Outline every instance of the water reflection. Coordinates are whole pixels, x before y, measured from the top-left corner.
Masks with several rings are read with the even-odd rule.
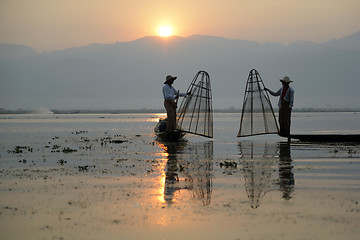
[[[292,172],[292,162],[290,149],[290,145],[286,143],[281,143],[271,144],[267,143],[239,142],[239,147],[241,159],[241,167],[245,180],[245,188],[252,208],[259,208],[261,201],[267,192],[275,190],[280,190],[283,194],[283,198],[287,200],[291,199],[294,188],[294,175]]]
[[[177,196],[181,190],[185,189],[189,191],[193,199],[199,201],[204,205],[209,205],[211,201],[212,186],[213,154],[213,142],[211,141],[199,143],[189,143],[184,141],[182,142],[159,142],[159,146],[163,148],[167,153],[167,161],[165,169],[164,200],[167,205],[172,204],[179,199]]]
[[[294,190],[294,186],[295,182],[294,175],[292,171],[293,168],[292,163],[291,155],[290,144],[286,143],[279,143],[279,181],[280,189],[283,193],[283,198],[287,200],[288,200],[292,198],[292,194]]]

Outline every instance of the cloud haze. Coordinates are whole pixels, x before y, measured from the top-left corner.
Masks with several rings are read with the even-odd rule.
[[[280,87],[279,79],[287,75],[294,81],[292,85],[295,90],[295,108],[319,107],[336,108],[359,107],[358,96],[360,70],[358,66],[360,59],[360,32],[347,37],[320,44],[308,42],[298,42],[288,46],[275,43],[262,44],[243,40],[231,40],[224,38],[198,35],[185,38],[179,37],[164,38],[156,37],[144,37],[134,41],[111,44],[93,44],[88,46],[57,51],[39,53],[26,46],[0,44],[0,75],[1,87],[0,108],[21,108],[42,107],[66,109],[79,108],[102,109],[122,109],[163,108],[161,87],[167,73],[178,76],[174,86],[178,89],[185,91],[198,70],[205,70],[210,74],[213,91],[214,108],[226,108],[230,107],[241,108],[244,89],[249,72],[253,68],[257,69],[264,81],[265,85],[271,89],[276,90]]]
[[[64,49],[76,46],[84,46],[95,42],[100,43],[113,43],[119,41],[127,42],[146,36],[156,35],[156,28],[162,24],[170,24],[174,29],[174,34],[180,36],[189,36],[197,34],[219,36],[231,39],[245,39],[262,43],[267,42],[276,42],[287,44],[301,40],[317,42],[323,42],[359,31],[360,13],[359,15],[360,1],[356,0],[271,0],[228,0],[224,1],[214,0],[202,0],[194,1],[190,0],[172,1],[159,0],[155,1],[141,0],[126,1],[122,0],[53,0],[49,1],[39,0],[1,0],[0,5],[0,43],[7,43],[27,45],[38,51],[50,51]]]

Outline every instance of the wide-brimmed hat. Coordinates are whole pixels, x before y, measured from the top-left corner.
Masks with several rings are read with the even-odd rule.
[[[163,83],[165,84],[171,81],[173,81],[178,78],[170,75],[167,75],[166,77],[166,81]]]
[[[291,80],[290,79],[288,76],[286,76],[282,79],[279,80],[282,82],[287,83],[294,82]]]

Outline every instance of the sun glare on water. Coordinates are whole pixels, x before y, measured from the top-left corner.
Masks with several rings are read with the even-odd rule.
[[[163,25],[165,26],[160,26],[158,29],[158,35],[162,37],[168,37],[173,35],[173,31],[172,27],[171,27],[167,25]]]

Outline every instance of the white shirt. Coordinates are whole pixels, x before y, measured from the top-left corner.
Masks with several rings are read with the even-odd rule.
[[[289,87],[284,97],[284,101],[289,103],[289,107],[291,108],[293,107],[294,97],[294,90],[290,87]],[[279,96],[281,95],[283,88],[282,86],[277,92],[272,92],[274,91],[269,90],[269,93],[274,96]],[[278,106],[280,109],[282,105],[281,101],[281,97],[280,97],[278,102]]]
[[[164,100],[175,100],[175,98],[177,95],[181,96],[185,96],[187,94],[185,93],[180,93],[178,94],[177,90],[172,86],[171,87],[167,84],[164,84],[162,88],[162,89]]]

